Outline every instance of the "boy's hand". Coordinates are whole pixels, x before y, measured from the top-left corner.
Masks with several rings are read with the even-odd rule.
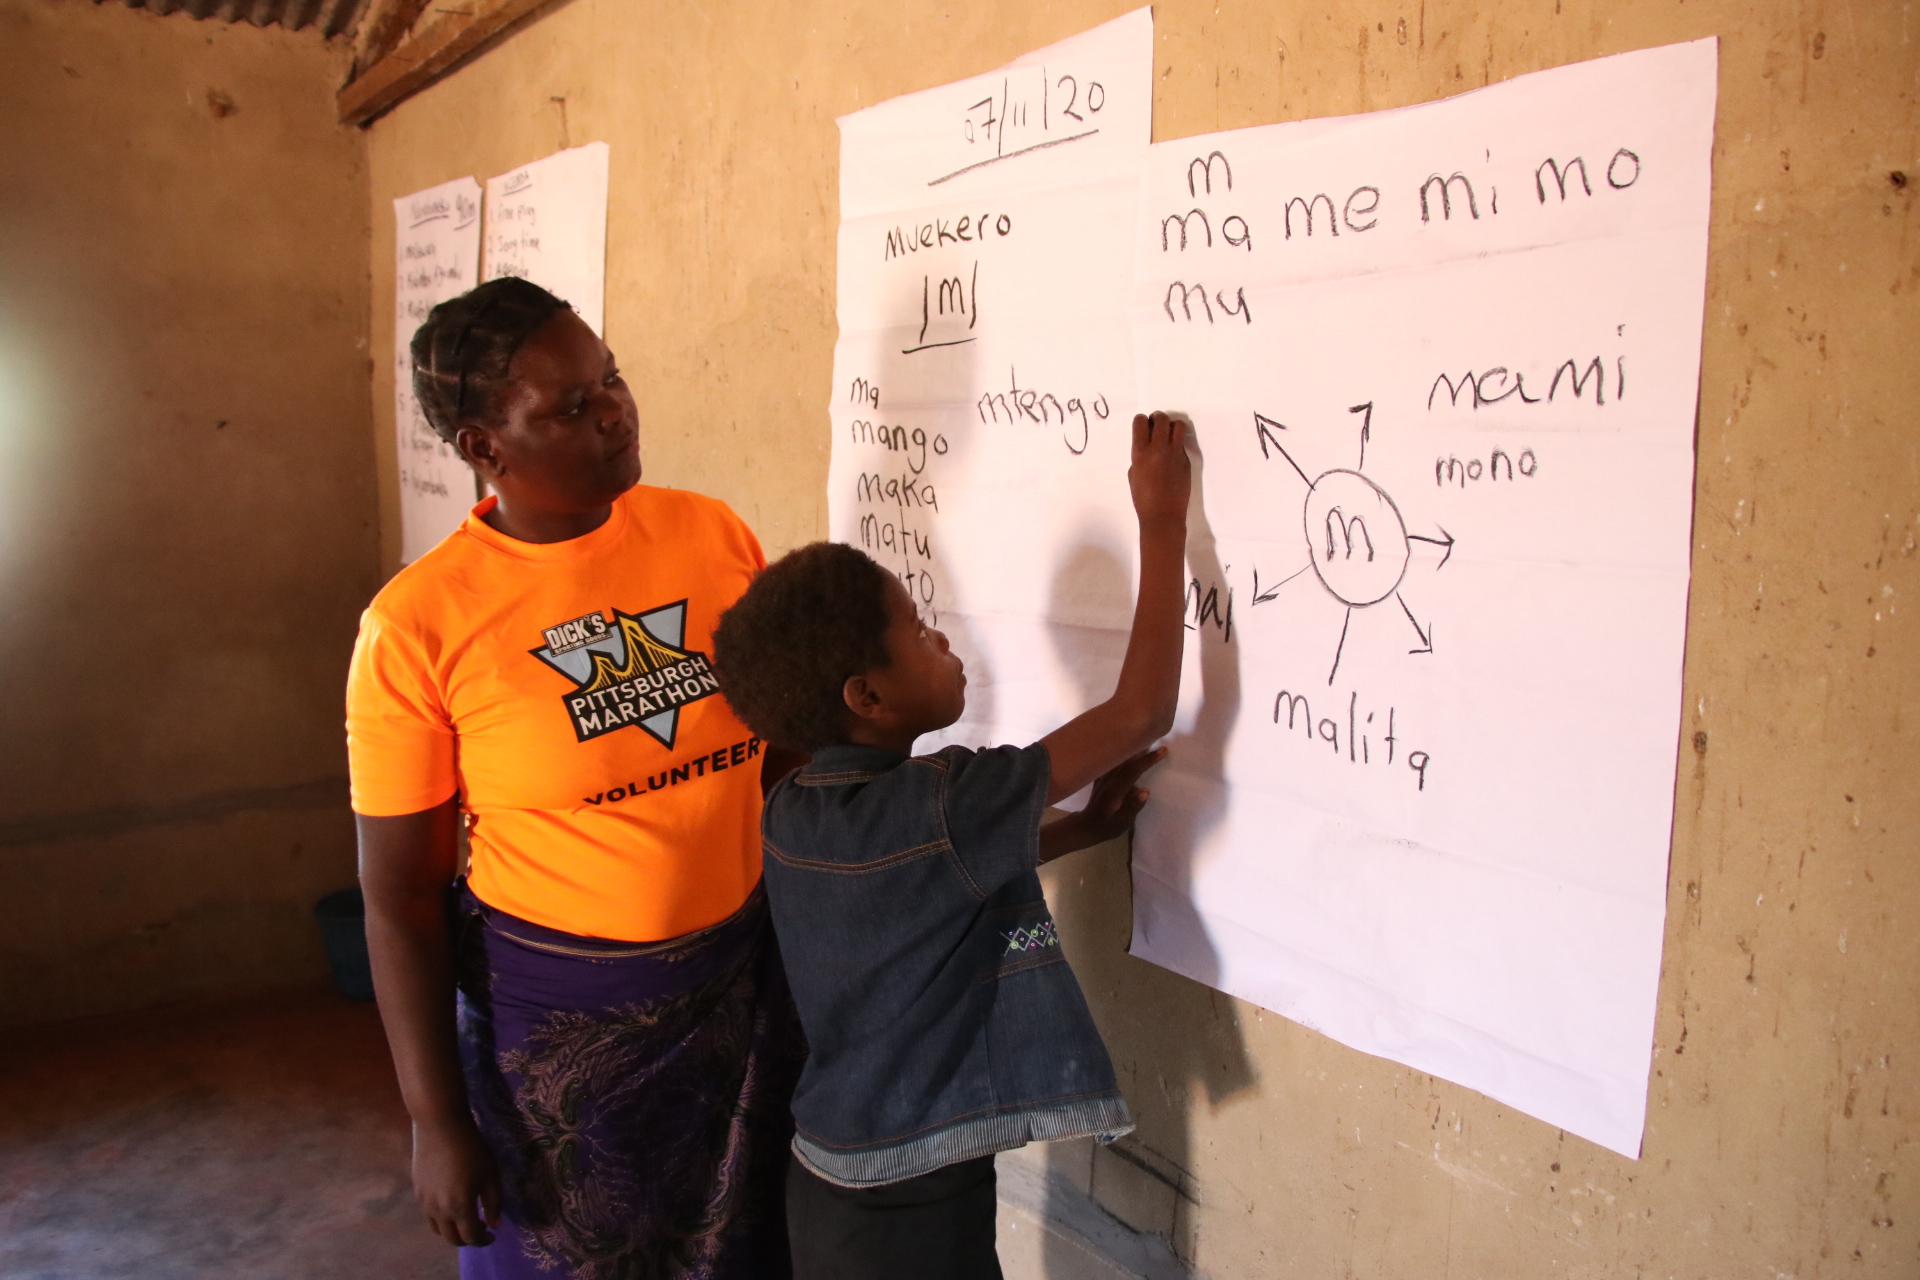
[[[1134,416],[1129,484],[1136,513],[1142,525],[1174,523],[1184,528],[1191,486],[1191,465],[1186,449],[1188,424],[1164,412]]]
[[[1110,839],[1130,829],[1150,795],[1149,791],[1135,785],[1145,771],[1165,758],[1168,750],[1163,746],[1131,757],[1097,779],[1093,785],[1088,803],[1081,816],[1093,843]]]
[[[1131,797],[1131,779],[1120,781],[1130,768],[1134,779],[1151,761],[1135,755],[1169,733],[1175,723],[1185,632],[1182,620],[1186,605],[1185,540],[1194,475],[1186,447],[1191,425],[1162,412],[1134,417],[1129,485],[1139,522],[1139,583],[1128,646],[1113,695],[1042,738],[1050,756],[1049,804],[1098,782],[1109,809],[1086,820],[1104,822],[1111,834],[1125,829],[1145,797]]]
[[[1151,793],[1135,785],[1145,770],[1160,762],[1166,756],[1166,747],[1159,748],[1133,756],[1094,781],[1086,809],[1042,828],[1040,863],[1063,854],[1109,840],[1129,830]]]

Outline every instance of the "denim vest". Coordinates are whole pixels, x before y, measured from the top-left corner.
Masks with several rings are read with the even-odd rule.
[[[813,1172],[844,1187],[883,1185],[1032,1141],[1094,1136],[1108,1141],[1132,1129],[1132,1119],[1077,982],[1065,960],[1034,869],[1051,765],[1044,745],[976,751],[955,747],[912,759],[883,748],[846,745],[826,748],[769,794],[763,819],[765,882],[773,920],[811,1052],[793,1100],[796,1156]]]

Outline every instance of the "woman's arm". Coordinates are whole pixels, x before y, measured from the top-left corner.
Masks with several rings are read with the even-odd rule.
[[[1043,738],[1052,762],[1048,803],[1067,797],[1143,750],[1171,729],[1176,709],[1184,637],[1186,516],[1191,484],[1185,423],[1158,412],[1150,417],[1136,415],[1133,422],[1132,461],[1128,476],[1140,534],[1140,580],[1130,639],[1114,695]]]
[[[379,1007],[406,1107],[413,1121],[413,1179],[416,1198],[436,1233],[455,1245],[484,1245],[493,1239],[486,1227],[497,1223],[500,1194],[497,1168],[471,1117],[457,1049],[453,960],[446,915],[446,893],[456,871],[458,810],[456,797],[432,809],[395,817],[356,816],[368,942]]]

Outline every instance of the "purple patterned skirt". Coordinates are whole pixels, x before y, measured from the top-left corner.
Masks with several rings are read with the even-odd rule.
[[[780,1280],[790,1274],[784,1213],[784,1181],[792,1126],[788,1103],[806,1053],[761,890],[733,916],[707,929],[660,943],[637,944],[585,938],[538,926],[486,906],[463,890],[458,915],[461,1050],[473,1112],[502,1169],[503,1219],[490,1246],[460,1249],[461,1276],[470,1280]]]

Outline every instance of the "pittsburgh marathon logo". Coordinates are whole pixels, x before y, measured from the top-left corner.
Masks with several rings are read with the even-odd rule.
[[[706,655],[684,648],[688,601],[684,600],[631,615],[614,608],[612,626],[599,611],[543,629],[546,644],[529,652],[575,683],[575,688],[561,698],[580,743],[630,725],[636,725],[669,750],[674,747],[680,709],[720,691]]]

